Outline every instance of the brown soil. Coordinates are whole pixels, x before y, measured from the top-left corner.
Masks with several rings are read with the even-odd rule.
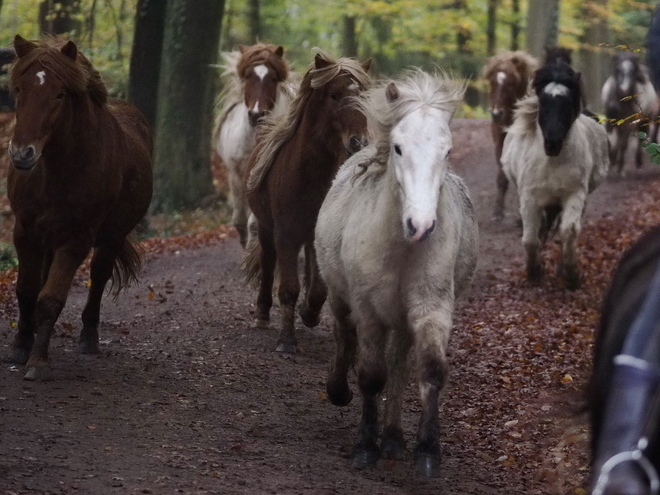
[[[489,222],[495,191],[495,164],[487,121],[455,121],[454,166],[467,182],[479,216],[481,251],[478,272],[469,293],[458,302],[451,346],[451,375],[441,408],[443,475],[431,481],[415,474],[412,462],[382,462],[374,470],[354,471],[349,459],[359,420],[360,400],[353,380],[356,399],[344,409],[333,407],[325,397],[325,379],[333,349],[330,315],[326,307],[320,326],[311,331],[298,324],[299,354],[286,357],[273,352],[278,331],[252,328],[255,293],[243,283],[238,267],[242,251],[235,236],[220,235],[196,248],[181,248],[160,240],[171,249],[150,249],[140,283],[114,299],[107,297],[102,310],[101,356],[83,356],[74,352],[85,295],[85,275],[80,275],[56,327],[51,349],[55,382],[24,382],[22,366],[0,365],[0,493],[250,493],[397,493],[488,494],[583,493],[588,467],[586,421],[580,413],[582,390],[588,377],[591,346],[602,291],[620,251],[660,216],[648,217],[650,188],[657,187],[658,171],[648,164],[625,179],[610,179],[590,197],[583,235],[584,288],[571,294],[552,274],[557,246],[547,249],[548,276],[540,288],[530,288],[524,280],[515,191],[509,194],[507,216],[501,225]],[[411,381],[404,405],[404,428],[409,449],[413,444],[419,407],[415,385]],[[0,354],[10,345],[17,316],[13,297],[0,313]],[[8,288],[14,281],[0,280]]]

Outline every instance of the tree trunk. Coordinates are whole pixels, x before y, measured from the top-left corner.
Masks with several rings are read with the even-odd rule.
[[[358,44],[356,32],[356,17],[351,15],[343,15],[343,20],[342,54],[346,57],[353,57],[357,58],[358,54]]]
[[[527,51],[534,56],[541,57],[545,46],[557,44],[557,37],[559,10],[559,0],[529,0],[527,26]]]
[[[79,37],[82,25],[81,21],[75,19],[75,16],[79,14],[81,9],[79,0],[43,0],[39,5],[39,29],[42,34],[59,35],[68,33],[73,37]]]
[[[487,52],[488,56],[494,55],[496,50],[496,36],[497,18],[497,14],[498,0],[488,0],[487,25]]]
[[[163,39],[167,1],[163,0],[138,0],[136,11],[133,43],[131,55],[128,86],[128,101],[135,105],[146,117],[152,129],[155,129],[159,78],[163,45]]]
[[[602,87],[610,72],[610,57],[599,44],[604,43],[609,43],[609,30],[607,18],[597,12],[606,11],[608,0],[595,0],[582,6],[583,15],[587,22],[582,38],[581,48],[579,52],[579,69],[588,76],[582,78],[583,84],[586,94],[586,101],[592,111],[600,112],[603,110],[600,95]],[[600,9],[593,9],[592,6],[598,6]]]
[[[169,0],[166,15],[157,109],[155,151],[155,194],[152,206],[154,211],[170,211],[194,207],[214,191],[210,164],[215,72],[211,65],[216,63],[224,0]]]
[[[260,9],[260,0],[249,0],[248,11],[248,15],[249,31],[250,39],[252,43],[256,43],[260,40],[261,34]]]
[[[512,0],[513,21],[511,25],[511,50],[515,51],[519,49],[519,40],[521,31],[520,20],[520,5],[519,0]]]

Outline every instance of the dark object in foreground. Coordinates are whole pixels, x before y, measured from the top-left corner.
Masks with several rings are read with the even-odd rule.
[[[18,330],[12,346],[10,361],[27,365],[26,380],[52,380],[48,350],[53,327],[66,301],[76,270],[94,247],[91,265],[91,283],[88,299],[82,315],[83,327],[80,336],[79,352],[99,353],[98,325],[101,299],[108,279],[119,289],[136,279],[140,266],[140,255],[127,237],[146,212],[152,197],[151,138],[147,122],[137,109],[125,102],[108,100],[106,88],[99,74],[71,41],[54,38],[46,41],[28,41],[17,35],[14,41],[17,59],[10,72],[10,80],[17,96],[16,125],[8,153],[13,165],[9,170],[7,182],[8,196],[15,216],[14,241],[19,262],[16,290],[19,308]]]

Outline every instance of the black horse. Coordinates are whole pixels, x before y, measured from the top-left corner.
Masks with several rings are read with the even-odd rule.
[[[593,468],[592,483],[594,495],[643,495],[657,493],[651,487],[659,483],[657,473],[660,468],[660,430],[657,420],[660,395],[660,302],[660,225],[644,236],[624,254],[616,270],[608,292],[604,300],[599,328],[596,336],[593,372],[590,385],[589,410],[592,429],[591,451]]]

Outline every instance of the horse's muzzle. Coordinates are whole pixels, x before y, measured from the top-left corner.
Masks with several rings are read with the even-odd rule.
[[[19,148],[14,147],[10,141],[8,149],[9,157],[15,168],[21,170],[30,170],[35,166],[39,159],[40,155],[33,144],[25,147]]]
[[[250,126],[255,127],[262,121],[265,115],[265,112],[255,112],[250,110],[249,112],[248,110],[248,118]]]

